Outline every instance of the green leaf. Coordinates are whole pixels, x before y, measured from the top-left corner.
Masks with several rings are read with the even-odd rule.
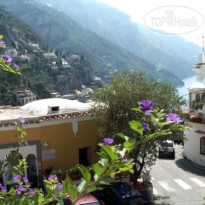
[[[55,196],[55,198],[57,201],[58,202],[57,205],[64,205],[63,199],[59,196]]]
[[[84,179],[88,184],[91,180],[91,175],[86,167],[82,166],[80,169],[80,171],[83,176]]]
[[[129,138],[127,142],[126,140],[123,144],[125,148],[128,152],[132,151],[136,146],[136,138]]]
[[[135,107],[137,108],[132,108],[131,110],[143,113],[140,109],[139,107]]]
[[[0,35],[0,40],[3,39],[3,35]]]
[[[93,186],[91,187],[88,187],[86,190],[86,192],[87,194],[100,189],[99,188],[101,189],[99,190],[103,189],[99,187]]]
[[[105,181],[100,181],[99,183],[103,185],[110,185],[110,183]]]
[[[141,123],[137,121],[133,121],[135,120],[131,121],[130,120],[129,124],[131,128],[132,129],[137,132],[142,136],[143,136],[143,127]]]
[[[102,165],[98,163],[97,163],[93,165],[93,169],[96,174],[97,174],[98,178],[101,177],[101,176],[106,168],[107,167],[105,167]]]
[[[125,136],[123,133],[119,133],[116,135],[127,141],[129,138],[130,137]]]
[[[86,182],[83,178],[81,182],[77,188],[79,193],[82,193],[85,189],[87,183]]]
[[[102,150],[108,155],[111,160],[115,160],[117,156],[116,155],[116,154],[112,148],[111,146],[104,145],[103,147],[102,145]]]
[[[103,158],[99,160],[98,163],[100,163],[103,167],[107,167],[108,163],[108,160],[105,158]]]
[[[44,195],[40,194],[38,196],[38,202],[40,205],[43,201],[43,196]]]
[[[67,176],[65,181],[63,183],[68,186],[66,186],[66,191],[70,191],[69,192],[73,198],[76,198],[77,194],[77,189],[75,185],[74,185],[72,180],[71,180],[69,176]]]
[[[125,135],[122,133],[117,133],[116,135],[122,138],[123,139],[125,139]]]

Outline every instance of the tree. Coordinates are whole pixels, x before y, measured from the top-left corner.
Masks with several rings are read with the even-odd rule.
[[[163,109],[166,113],[179,111],[181,105],[182,105],[186,102],[178,94],[175,88],[171,85],[165,82],[165,83],[158,82],[153,80],[149,81],[146,80],[146,76],[142,73],[137,74],[135,73],[124,73],[117,77],[112,77],[110,84],[105,86],[95,91],[93,95],[93,101],[95,101],[95,105],[92,110],[92,115],[96,121],[99,127],[100,139],[104,137],[114,137],[116,142],[120,142],[122,140],[114,134],[119,132],[131,137],[135,137],[138,141],[141,139],[139,135],[130,128],[128,122],[134,119],[139,120],[143,118],[142,113],[138,112],[134,112],[131,108],[137,107],[139,102],[144,99],[148,99],[154,101],[154,107],[159,110]],[[159,142],[168,138],[173,138],[173,134],[170,134],[170,136],[166,136],[155,138],[147,142],[136,147],[133,151],[131,155],[135,162],[139,166],[139,170],[134,165],[134,180],[136,184],[136,182],[145,164],[152,165],[156,159],[157,153],[156,147]],[[184,132],[178,131],[173,131],[174,134],[182,136]]]

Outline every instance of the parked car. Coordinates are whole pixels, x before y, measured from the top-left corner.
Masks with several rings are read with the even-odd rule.
[[[159,158],[160,158],[164,156],[169,156],[173,158],[174,160],[175,158],[175,149],[173,141],[169,140],[165,140],[167,141],[163,141],[159,147]]]
[[[131,186],[129,184],[122,182],[115,182],[108,185],[102,185],[103,189],[92,193],[98,200],[103,202],[103,204],[108,205],[142,205],[142,198],[140,193]]]

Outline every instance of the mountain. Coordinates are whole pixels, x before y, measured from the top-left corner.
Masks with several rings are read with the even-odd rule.
[[[17,105],[16,93],[29,88],[37,97],[37,99],[47,98],[51,97],[51,92],[58,92],[62,95],[73,94],[75,89],[81,90],[83,85],[87,87],[92,88],[97,85],[94,74],[90,65],[83,57],[84,56],[71,55],[67,53],[61,53],[58,48],[55,53],[51,52],[48,52],[49,50],[39,35],[26,23],[19,19],[11,13],[0,9],[0,34],[5,36],[3,39],[6,44],[6,49],[1,49],[0,54],[6,53],[12,56],[14,62],[18,64],[20,68],[19,68],[22,75],[16,75],[9,73],[5,76],[0,74],[0,105]]]
[[[45,1],[35,0],[64,12],[77,21],[80,25],[89,30],[98,34],[103,37],[133,53],[135,55],[145,59],[156,66],[157,70],[164,69],[169,70],[180,78],[185,78],[193,74],[191,67],[195,64],[197,55],[200,50],[199,46],[187,41],[180,37],[176,36],[160,35],[162,34],[155,33],[149,30],[144,26],[132,22],[129,16],[110,6],[95,0],[43,0]]]
[[[128,51],[121,47],[116,45],[103,37],[100,36],[83,28],[77,23],[67,15],[62,12],[60,12],[55,9],[40,5],[31,0],[1,0],[1,4],[6,9],[12,12],[26,22],[31,26],[41,35],[43,39],[47,44],[53,48],[59,48],[64,52],[68,52],[73,54],[82,55],[89,61],[95,73],[101,77],[105,77],[111,72],[119,73],[124,70],[137,72],[140,71],[146,72],[152,78],[162,80],[166,77],[161,73],[159,77],[159,73],[154,65],[143,59],[134,55]],[[175,81],[178,85],[183,82],[175,76]],[[174,80],[169,79],[170,83]]]

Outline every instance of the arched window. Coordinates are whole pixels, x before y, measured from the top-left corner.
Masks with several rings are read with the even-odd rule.
[[[201,137],[200,140],[200,154],[204,154],[205,156],[205,136],[203,137]]]

